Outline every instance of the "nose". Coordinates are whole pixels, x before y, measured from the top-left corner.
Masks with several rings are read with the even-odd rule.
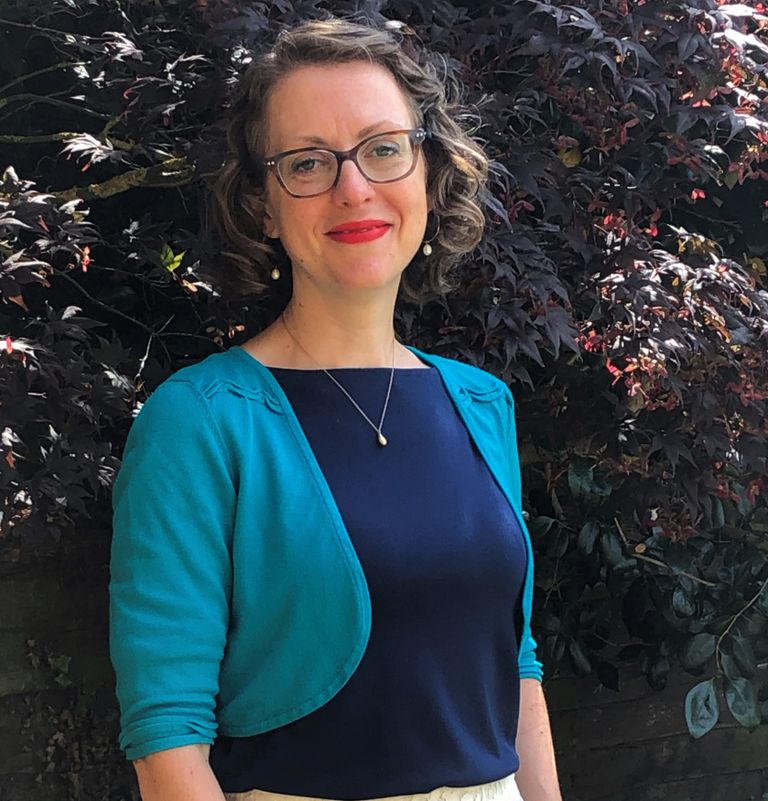
[[[361,203],[372,196],[374,191],[373,186],[362,173],[352,159],[346,159],[342,164],[337,183],[334,190],[334,194],[338,201],[346,205],[353,205]]]

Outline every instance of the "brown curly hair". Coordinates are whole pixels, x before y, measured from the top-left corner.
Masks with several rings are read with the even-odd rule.
[[[214,179],[207,207],[207,236],[216,259],[211,266],[223,291],[237,296],[259,294],[270,288],[269,272],[277,265],[283,274],[290,273],[290,263],[280,243],[263,236],[264,173],[258,166],[264,155],[265,111],[270,91],[280,79],[299,66],[344,63],[361,60],[383,66],[394,76],[410,107],[417,127],[425,127],[432,135],[422,146],[426,163],[427,192],[434,205],[426,227],[428,238],[438,229],[429,258],[419,252],[404,271],[400,287],[400,297],[419,303],[453,289],[449,276],[451,268],[482,239],[486,218],[476,199],[488,182],[488,157],[459,122],[473,116],[461,101],[462,87],[444,56],[415,48],[395,22],[383,30],[346,19],[334,18],[307,21],[281,31],[271,49],[254,59],[243,74],[234,93],[227,123],[228,158]]]

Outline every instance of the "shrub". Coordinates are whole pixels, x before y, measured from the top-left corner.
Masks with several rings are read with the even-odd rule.
[[[691,732],[698,737],[717,721],[718,682],[735,717],[749,728],[766,719],[766,691],[750,682],[758,662],[768,659],[768,592],[766,480],[768,295],[766,291],[767,19],[760,3],[614,1],[568,4],[526,1],[460,5],[404,0],[370,5],[370,20],[400,19],[406,42],[420,37],[462,75],[483,123],[477,133],[494,160],[485,240],[459,269],[460,289],[437,303],[399,306],[397,328],[406,341],[483,366],[516,386],[530,527],[538,557],[536,633],[549,676],[567,664],[580,675],[594,670],[606,687],[618,688],[621,662],[640,662],[651,685],[660,689],[674,663],[701,679],[685,705]],[[63,536],[87,516],[108,520],[108,492],[131,419],[148,393],[173,370],[237,342],[273,318],[286,297],[237,302],[222,298],[208,276],[210,253],[201,237],[202,198],[224,156],[223,122],[228,95],[251,53],[285,24],[326,12],[319,2],[250,3],[226,0],[163,3],[34,0],[6,5],[0,23],[7,46],[0,53],[0,144],[5,168],[0,189],[0,331],[2,338],[0,462],[1,542],[22,559]],[[357,3],[334,3],[335,13],[351,12]]]

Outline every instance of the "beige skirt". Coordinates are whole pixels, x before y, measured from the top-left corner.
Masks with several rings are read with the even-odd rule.
[[[478,785],[459,787],[443,786],[425,793],[382,797],[365,801],[523,801],[517,786],[514,773],[498,780]],[[335,801],[330,799],[282,794],[255,789],[245,792],[224,794],[226,801]]]

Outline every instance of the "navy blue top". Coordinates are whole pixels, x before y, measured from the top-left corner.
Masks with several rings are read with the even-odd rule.
[[[365,572],[372,602],[372,631],[362,662],[344,687],[326,705],[287,725],[249,737],[218,737],[210,749],[210,765],[224,792],[258,790],[348,800],[427,792],[443,785],[466,786],[490,782],[516,771],[520,765],[515,747],[519,705],[518,646],[521,595],[527,559],[523,536],[510,506],[479,453],[444,388],[438,371],[433,367],[396,369],[383,431],[389,445],[379,446],[376,432],[323,371],[269,368],[289,398],[328,483]],[[378,425],[390,375],[390,368],[342,368],[331,371],[371,419]]]

